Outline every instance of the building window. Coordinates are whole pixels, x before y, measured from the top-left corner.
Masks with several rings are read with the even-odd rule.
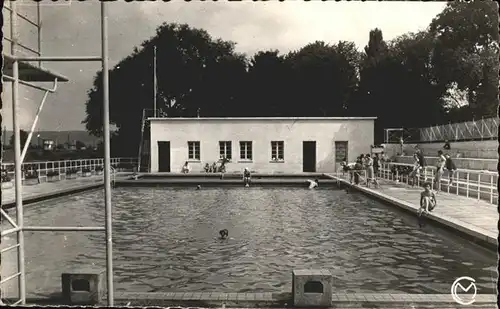
[[[252,142],[250,141],[241,141],[240,144],[240,159],[243,160],[252,160]]]
[[[188,141],[188,159],[191,160],[200,160],[201,156],[200,155],[200,142],[198,141]]]
[[[225,158],[229,160],[233,159],[232,158],[232,146],[231,141],[220,141],[219,144],[220,154],[219,152],[220,158],[220,159]]]
[[[284,141],[271,141],[271,160],[274,161],[284,161]]]

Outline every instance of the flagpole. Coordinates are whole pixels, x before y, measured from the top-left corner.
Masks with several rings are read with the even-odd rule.
[[[154,115],[155,119],[157,115],[157,109],[156,111],[157,105],[157,73],[156,54],[156,46],[154,46],[154,61],[153,65],[154,73],[154,111]]]

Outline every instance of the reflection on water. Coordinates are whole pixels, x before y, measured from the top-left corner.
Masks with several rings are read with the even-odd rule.
[[[119,291],[210,291],[233,292],[291,291],[291,271],[295,268],[328,268],[334,275],[335,292],[372,292],[449,293],[449,288],[456,277],[467,275],[478,280],[478,293],[494,293],[496,273],[496,255],[461,240],[447,232],[428,225],[422,229],[418,228],[415,218],[362,196],[335,190],[312,190],[292,188],[231,188],[198,190],[177,188],[119,188],[113,190],[114,249],[115,289]],[[79,265],[105,265],[105,245],[103,233],[26,233],[27,283],[28,294],[60,291],[60,275],[64,270]],[[76,226],[104,226],[103,191],[93,191],[28,207],[25,213],[26,225]],[[217,239],[218,230],[228,228],[230,239],[222,241]]]

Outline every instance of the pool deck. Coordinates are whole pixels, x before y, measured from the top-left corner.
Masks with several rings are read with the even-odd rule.
[[[23,204],[28,204],[37,202],[48,199],[98,188],[103,186],[104,182],[103,179],[103,175],[95,175],[87,177],[82,177],[51,182],[42,182],[41,184],[27,185],[23,185],[22,191],[23,200]],[[15,188],[13,187],[6,189],[2,189],[2,208],[7,209],[15,207]],[[116,181],[123,178],[127,178],[131,173],[118,173],[116,177]]]
[[[219,307],[223,304],[227,307],[239,308],[244,307],[260,307],[276,308],[293,307],[292,293],[230,293],[208,292],[181,292],[147,293],[119,292],[115,294],[115,299],[118,304],[126,304],[131,301],[131,305],[140,306],[154,305],[157,306],[179,306],[190,307],[194,306]],[[450,294],[402,294],[366,293],[334,293],[332,297],[332,308],[346,308],[354,305],[365,308],[390,308],[394,306],[401,309],[401,305],[412,305],[416,308],[423,307],[418,305],[430,305],[430,308],[439,308],[444,304],[456,304]],[[478,294],[475,298],[474,307],[485,305],[490,306],[496,303],[496,295],[492,294]]]
[[[496,206],[485,201],[447,193],[445,192],[436,192],[436,196],[438,203],[433,212],[429,213],[426,217],[431,220],[443,226],[458,232],[470,239],[492,248],[496,248],[499,245],[497,239],[499,234],[498,227],[499,214]],[[386,202],[416,214],[419,207],[420,197],[420,193],[424,189],[417,187],[413,188],[405,184],[392,181],[379,180],[380,188],[368,188],[363,185],[352,185],[342,176],[326,174],[329,176],[340,181],[344,185],[359,191],[367,195]]]
[[[266,308],[294,308],[291,293],[231,293],[209,292],[115,292],[115,306],[154,306],[182,308]],[[430,308],[459,308],[463,309],[470,308],[496,308],[497,294],[477,294],[474,299],[474,303],[468,306],[457,304],[450,294],[407,294],[369,293],[333,293],[331,308],[406,308],[411,309]],[[48,305],[54,305],[63,304],[59,293],[51,297],[38,299],[27,299],[27,304]],[[105,296],[100,305],[105,305]]]

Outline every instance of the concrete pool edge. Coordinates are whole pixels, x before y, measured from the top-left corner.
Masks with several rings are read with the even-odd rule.
[[[65,196],[83,192],[103,187],[104,183],[103,181],[99,181],[91,184],[83,184],[79,186],[72,187],[45,193],[41,193],[36,195],[25,198],[23,198],[23,205],[27,205],[36,203]],[[2,209],[10,209],[16,207],[16,201],[7,201],[6,203],[2,203]]]
[[[115,292],[115,304],[122,306],[128,304],[135,307],[140,306],[161,306],[165,307],[172,306],[197,307],[219,307],[223,305],[226,307],[267,308],[293,307],[293,301],[291,293],[273,293],[269,292],[261,293],[234,293],[212,292]],[[434,305],[445,304],[457,304],[450,294],[400,294],[378,293],[334,293],[332,296],[332,307],[349,304],[359,304],[363,306],[370,305],[377,305],[381,306],[393,304],[393,305],[410,304],[430,304]],[[493,294],[477,294],[475,297],[474,305],[489,305],[497,303],[497,295]],[[61,296],[56,294],[51,297],[34,299],[32,298],[27,300],[29,304],[44,304],[48,305],[53,304],[62,304]],[[104,303],[104,297],[102,301]]]
[[[125,179],[116,181],[116,186],[123,187],[178,187],[193,188],[199,185],[206,187],[244,187],[244,182],[240,179],[217,179],[203,178],[182,179],[137,179],[139,180]],[[270,186],[291,187],[298,187],[307,188],[307,184],[306,179],[293,179],[282,178],[278,179],[260,179],[252,180],[249,187],[266,187]],[[322,184],[327,184],[334,187],[338,181],[331,179],[324,179],[319,181]]]
[[[23,205],[26,205],[38,203],[44,201],[58,198],[71,195],[104,187],[104,181],[101,176],[99,180],[97,177],[93,177],[97,179],[92,182],[81,184],[74,184],[73,186],[57,190],[35,194],[31,196],[27,197],[23,197]],[[15,199],[12,199],[2,202],[1,209],[11,209],[16,207],[16,203]],[[118,172],[114,181],[116,188],[116,183],[121,179],[125,179],[129,177],[133,174],[130,172]]]
[[[203,174],[201,173],[195,174],[163,173],[147,174],[138,174],[141,175],[154,175],[150,178],[142,181],[132,180],[131,176],[134,173],[128,172],[119,172],[114,182],[116,187],[139,187],[143,186],[150,187],[160,186],[181,187],[187,187],[202,184],[208,187],[226,186],[235,186],[240,187],[243,183],[238,174],[229,174],[227,179],[220,179],[218,174]],[[278,185],[285,186],[304,186],[304,182],[293,178],[321,177],[330,185],[338,183],[322,173],[307,173],[299,174],[258,174],[262,179],[257,178],[253,185],[258,186]],[[97,180],[93,183],[76,185],[68,188],[46,192],[23,198],[23,205],[27,205],[65,196],[101,188],[104,184],[103,180]],[[1,203],[2,209],[11,209],[16,207],[16,201],[11,199]],[[153,179],[160,178],[166,175],[171,179],[162,181]],[[282,177],[288,180],[285,181],[273,179],[273,177],[277,178]],[[185,179],[192,177],[197,179]]]
[[[488,249],[497,251],[498,247],[498,241],[496,236],[485,230],[455,219],[446,216],[433,213],[430,213],[425,217],[440,226],[458,233],[465,238],[471,240]],[[325,173],[324,175],[336,180],[343,185],[354,189],[366,195],[388,204],[399,207],[401,209],[416,214],[418,209],[418,207],[412,204],[402,200],[400,200],[378,191],[358,185],[353,185],[348,181],[339,177]]]
[[[170,301],[183,302],[195,301],[209,303],[216,305],[223,303],[226,305],[240,305],[245,304],[249,305],[282,306],[293,306],[292,293],[273,293],[269,292],[261,293],[232,293],[210,292],[147,292],[140,293],[134,292],[115,292],[115,298],[117,301],[148,300]],[[378,293],[333,293],[332,298],[332,304],[349,302],[362,303],[456,303],[450,294],[400,294]],[[475,303],[496,303],[497,296],[494,294],[476,294]]]

